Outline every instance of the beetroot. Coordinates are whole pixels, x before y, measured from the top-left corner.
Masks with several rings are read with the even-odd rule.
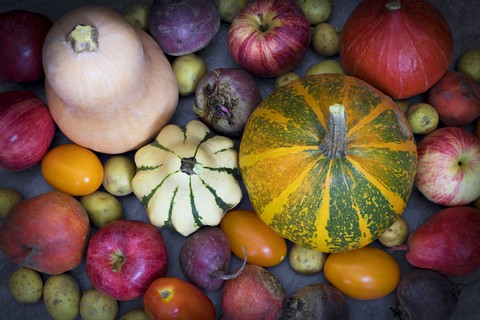
[[[480,210],[472,207],[461,206],[443,209],[434,214],[421,225],[409,236],[406,246],[407,251],[406,256],[407,260],[413,265],[420,268],[432,269],[447,275],[457,276],[466,275],[474,271],[480,267]]]
[[[155,0],[150,8],[149,23],[149,29],[152,36],[166,54],[174,56],[179,56],[195,52],[207,46],[218,32],[220,25],[220,17],[213,2],[208,0]]]
[[[222,230],[217,227],[203,227],[188,237],[181,248],[179,256],[181,269],[188,280],[204,290],[209,291],[219,289],[223,284],[225,280],[231,279],[239,275],[245,266],[246,258],[241,268],[233,274],[227,274],[228,268],[230,264],[231,254],[231,249],[228,239]]]
[[[221,300],[223,311],[223,320],[239,320],[256,319],[271,320],[280,319],[283,313],[283,306],[285,299],[285,293],[284,289],[277,278],[269,271],[265,268],[254,264],[247,264],[241,274],[237,277],[226,282],[223,286]]]
[[[460,286],[450,281],[447,276],[433,270],[420,269],[416,269],[402,276],[398,286],[396,295],[397,301],[394,311],[394,315],[402,320],[420,319],[425,320],[449,319],[455,311],[459,300]]]

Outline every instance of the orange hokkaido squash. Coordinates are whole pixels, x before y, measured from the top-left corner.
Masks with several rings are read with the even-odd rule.
[[[112,154],[121,153],[135,149],[145,144],[157,134],[161,128],[169,122],[176,108],[178,100],[178,89],[171,65],[158,45],[145,31],[133,27],[118,13],[106,7],[91,5],[84,5],[68,12],[55,22],[46,37],[43,49],[43,61],[45,72],[45,86],[47,103],[54,119],[58,126],[69,139],[80,145],[100,152]]]
[[[392,99],[359,78],[338,74],[321,74],[301,78],[279,88],[259,104],[248,120],[240,143],[239,156],[240,171],[253,208],[264,222],[284,237],[300,245],[323,252],[342,252],[362,247],[374,241],[403,213],[411,193],[417,164],[417,148],[412,132],[403,114]]]

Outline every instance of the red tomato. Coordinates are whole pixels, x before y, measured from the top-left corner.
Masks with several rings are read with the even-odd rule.
[[[247,262],[265,267],[270,267],[278,264],[283,261],[287,253],[287,247],[286,240],[261,220],[254,211],[248,210],[233,210],[225,214],[220,223],[219,226],[228,238],[232,252],[243,261],[244,257],[242,246],[244,247],[247,254]]]
[[[162,320],[168,319],[187,320],[216,320],[216,315],[215,308],[213,304],[203,291],[196,286],[188,282],[178,278],[172,277],[161,277],[152,282],[143,297],[144,301],[144,309],[149,319]]]
[[[324,274],[327,280],[340,291],[346,295],[359,300],[367,300],[380,298],[389,294],[395,290],[400,280],[400,269],[398,264],[392,256],[383,250],[375,247],[366,246],[362,248],[341,253],[332,253],[328,256],[324,266]]]
[[[67,193],[74,196],[83,196],[91,193],[97,190],[102,183],[104,175],[102,163],[94,152],[81,146],[74,144],[65,144],[55,147],[46,153],[41,162],[41,171],[44,178],[51,186],[57,190]]]

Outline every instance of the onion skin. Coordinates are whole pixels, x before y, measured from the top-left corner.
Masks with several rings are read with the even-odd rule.
[[[220,27],[220,17],[213,2],[206,0],[155,0],[150,9],[149,24],[149,31],[152,36],[166,54],[174,56],[179,56],[195,52],[207,46],[217,33]]]
[[[261,94],[257,84],[253,77],[243,69],[235,68],[217,68],[204,75],[196,87],[194,111],[204,122],[215,130],[225,135],[233,137],[240,136],[250,115],[261,101]]]
[[[46,36],[53,23],[49,18],[42,14],[24,10],[13,10],[0,14],[0,49],[0,80],[6,82],[13,82],[18,83],[42,80],[44,73],[42,62],[42,47]]]

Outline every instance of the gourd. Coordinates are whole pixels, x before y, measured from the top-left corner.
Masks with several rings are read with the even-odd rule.
[[[340,50],[340,56],[344,67],[348,74],[362,79],[379,89],[394,99],[404,99],[424,92],[436,83],[448,69],[453,55],[453,36],[447,21],[439,10],[426,0],[364,0],[352,12],[343,26]]]
[[[242,191],[237,180],[238,172],[238,153],[234,148],[234,142],[229,138],[215,134],[204,124],[198,120],[191,120],[183,128],[173,124],[169,124],[162,129],[154,141],[141,148],[135,153],[134,160],[137,167],[137,172],[132,180],[132,191],[144,205],[151,223],[158,227],[168,226],[174,229],[186,237],[203,226],[217,226],[227,211],[235,207],[242,200]]]
[[[322,74],[303,77],[277,89],[260,103],[248,120],[239,147],[239,166],[241,175],[254,210],[265,223],[293,243],[321,252],[342,252],[362,247],[376,240],[397,218],[404,211],[411,192],[416,171],[417,151],[415,140],[404,115],[396,106],[394,101],[367,83],[357,78],[339,74]]]
[[[162,127],[169,122],[176,108],[178,100],[178,87],[169,61],[151,36],[139,28],[132,27],[126,19],[112,9],[94,5],[83,5],[68,12],[55,22],[46,37],[43,48],[43,61],[45,72],[45,88],[47,103],[55,122],[67,138],[80,145],[99,152],[115,154],[137,149],[153,139]]]

